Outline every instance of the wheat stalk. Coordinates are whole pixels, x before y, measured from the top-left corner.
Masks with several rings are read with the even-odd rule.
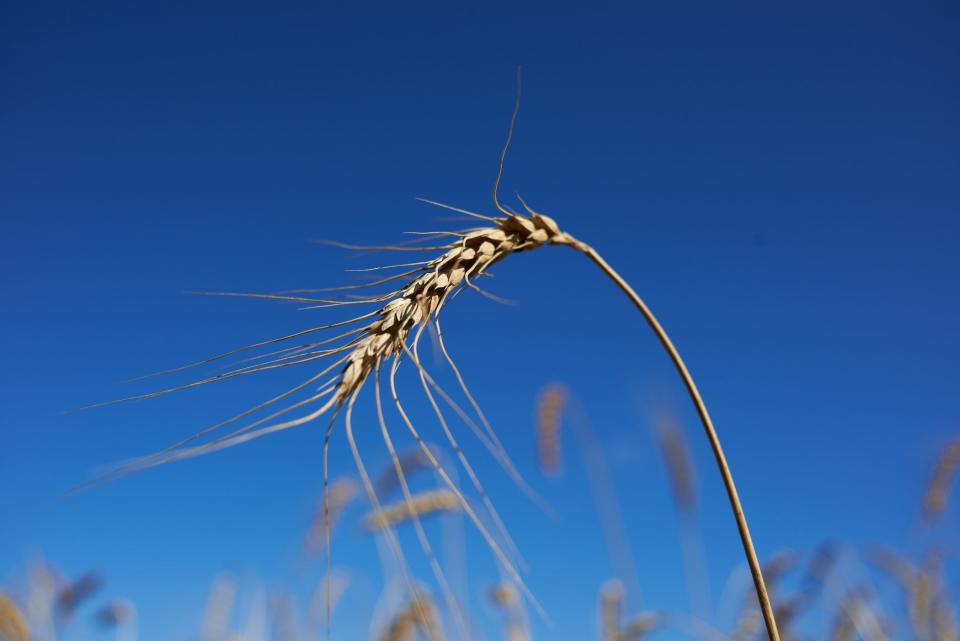
[[[381,507],[355,441],[351,421],[355,402],[365,383],[373,378],[381,433],[402,478],[380,404],[380,374],[389,368],[389,386],[396,410],[428,460],[514,581],[542,613],[508,557],[430,451],[405,412],[396,391],[394,379],[401,361],[407,359],[416,367],[423,388],[447,437],[509,548],[513,545],[447,425],[436,400],[437,396],[459,414],[492,451],[517,484],[529,492],[477,404],[443,342],[439,321],[442,308],[467,288],[487,296],[474,282],[505,257],[549,245],[566,246],[584,254],[632,301],[666,351],[681,378],[701,420],[725,486],[765,620],[770,641],[779,641],[773,612],[736,487],[717,434],[699,390],[672,341],[641,297],[591,246],[563,231],[553,219],[530,208],[518,195],[524,214],[506,207],[499,201],[499,186],[519,107],[519,73],[517,97],[493,187],[493,203],[499,215],[487,216],[426,200],[483,222],[483,226],[462,231],[427,234],[424,239],[450,238],[450,243],[439,245],[439,257],[385,267],[405,270],[370,283],[374,286],[403,281],[403,287],[386,293],[346,300],[282,294],[228,294],[306,303],[311,307],[374,306],[373,310],[339,322],[308,329],[232,351],[192,365],[206,364],[249,349],[265,347],[331,330],[352,327],[333,336],[268,353],[265,358],[192,383],[122,400],[149,398],[214,382],[281,368],[327,360],[329,364],[297,386],[159,452],[118,468],[97,483],[150,467],[219,450],[331,416],[324,436],[323,461],[325,487],[327,482],[327,457],[330,435],[338,416],[343,410],[345,431],[356,466],[375,511]],[[479,428],[427,373],[418,356],[419,339],[429,322],[434,326],[442,352],[483,428]],[[228,434],[194,446],[196,440],[315,385],[320,387],[305,398]],[[434,567],[432,554],[415,517],[420,544]],[[306,406],[315,408],[296,418],[275,422],[281,417]],[[409,251],[436,249],[432,247],[393,246],[376,248]],[[388,528],[388,540],[399,557],[399,544]],[[411,501],[403,479],[405,501]]]

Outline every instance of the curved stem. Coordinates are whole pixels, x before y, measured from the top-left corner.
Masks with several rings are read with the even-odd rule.
[[[583,253],[606,274],[633,303],[641,313],[667,352],[681,378],[696,409],[711,447],[728,496],[751,573],[767,630],[769,641],[780,641],[772,606],[736,487],[717,434],[704,402],[694,381],[679,353],[650,309],[632,288],[592,247],[562,233],[553,242],[567,245]]]

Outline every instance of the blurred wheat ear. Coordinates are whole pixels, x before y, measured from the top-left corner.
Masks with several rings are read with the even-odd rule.
[[[29,641],[31,638],[26,619],[20,610],[12,600],[0,591],[0,639],[7,641]]]
[[[115,478],[146,468],[227,448],[270,434],[308,424],[324,416],[329,417],[323,444],[324,488],[328,483],[328,445],[333,428],[342,411],[346,437],[364,489],[375,512],[384,511],[354,438],[352,418],[355,403],[365,383],[372,380],[380,432],[391,457],[421,545],[453,612],[458,609],[422,528],[386,420],[381,398],[381,382],[385,378],[397,414],[436,472],[514,582],[542,615],[546,616],[514,568],[515,547],[447,423],[437,398],[450,407],[474,432],[514,480],[533,500],[539,500],[516,470],[444,345],[439,320],[443,307],[467,289],[489,296],[473,282],[498,262],[511,255],[549,245],[567,246],[586,256],[633,303],[668,354],[694,404],[717,463],[730,502],[771,641],[780,641],[773,612],[738,494],[719,439],[700,392],[675,346],[642,298],[591,246],[562,230],[554,219],[532,209],[518,196],[524,214],[503,205],[498,197],[501,179],[520,104],[520,76],[518,72],[516,99],[491,194],[497,215],[488,216],[426,200],[479,221],[480,226],[455,232],[424,233],[418,240],[448,240],[434,247],[413,243],[384,247],[351,247],[403,251],[440,251],[435,258],[372,269],[404,270],[367,284],[313,291],[346,291],[401,281],[401,287],[385,293],[351,298],[318,298],[285,294],[241,294],[228,292],[223,295],[307,303],[309,308],[347,308],[372,305],[372,310],[341,321],[301,331],[228,352],[193,365],[207,364],[249,349],[266,347],[337,328],[354,327],[331,337],[262,354],[230,370],[187,384],[122,400],[142,399],[259,372],[322,361],[329,364],[300,384],[252,408],[161,451],[117,468],[106,477]],[[396,372],[403,361],[412,362],[424,392],[451,448],[455,451],[499,534],[494,536],[424,442],[402,404],[395,385]],[[472,415],[459,406],[433,379],[420,360],[418,348],[422,333],[432,322],[442,352],[472,410]],[[194,445],[200,438],[318,384],[308,397],[222,436]],[[397,558],[403,558],[395,535],[389,526],[384,533]],[[278,418],[301,408],[313,408],[296,418],[276,422]],[[329,565],[329,513],[324,518],[328,569]]]
[[[541,391],[537,404],[536,437],[539,461],[542,470],[546,475],[557,476],[562,471],[562,450],[560,442],[561,416],[567,400],[567,394],[565,388],[557,383],[547,387]]]
[[[935,465],[923,500],[922,511],[925,521],[931,522],[939,518],[943,513],[949,494],[950,485],[960,465],[960,440],[955,440],[943,450]]]
[[[420,594],[414,594],[407,606],[395,615],[384,632],[378,637],[378,641],[412,641],[416,632],[420,633],[425,641],[444,641],[435,607],[430,599]]]

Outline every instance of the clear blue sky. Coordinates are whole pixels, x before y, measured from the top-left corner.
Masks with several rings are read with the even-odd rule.
[[[444,213],[414,201],[421,195],[488,212],[489,191],[512,100],[514,68],[525,65],[524,101],[504,184],[596,247],[650,300],[697,376],[726,445],[762,556],[784,547],[808,549],[824,538],[907,543],[926,469],[943,442],[957,434],[960,190],[960,10],[955,3],[669,3],[493,4],[468,8],[446,3],[159,4],[6,2],[0,10],[0,181],[3,382],[0,389],[0,578],[39,552],[74,574],[98,567],[113,594],[130,596],[141,608],[143,640],[184,639],[196,628],[209,580],[222,569],[305,592],[322,568],[300,564],[297,549],[320,491],[320,427],[290,432],[204,459],[170,466],[64,501],[57,497],[100,466],[159,448],[281,389],[290,376],[267,377],[78,415],[63,410],[152,388],[120,380],[320,322],[331,314],[262,302],[188,296],[186,290],[269,291],[349,283],[347,269],[388,261],[310,244],[311,237],[390,243],[404,231],[451,227]],[[698,461],[703,526],[715,595],[739,559],[738,541],[698,426],[667,361],[635,312],[586,260],[566,250],[549,248],[501,263],[489,288],[522,304],[509,308],[466,294],[448,312],[445,335],[480,399],[524,471],[562,514],[554,524],[525,503],[474,440],[467,446],[530,563],[529,584],[556,621],[555,640],[591,638],[596,585],[611,574],[571,439],[567,441],[568,475],[562,482],[543,479],[536,471],[531,429],[535,395],[545,382],[565,380],[583,400],[613,467],[648,607],[685,607],[682,566],[662,468],[650,434],[650,417],[664,404],[679,412]],[[374,545],[347,527],[335,540],[334,561],[357,568],[358,581],[341,617],[344,634],[361,636],[378,587]],[[492,559],[469,533],[469,590],[476,596],[496,577]],[[385,460],[370,420],[357,428],[375,467]],[[334,439],[334,471],[352,471],[345,440]]]

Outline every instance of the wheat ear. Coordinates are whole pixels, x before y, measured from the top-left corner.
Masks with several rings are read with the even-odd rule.
[[[557,476],[561,472],[562,464],[562,450],[560,440],[561,416],[567,400],[566,390],[562,385],[554,384],[542,389],[537,404],[536,436],[538,456],[541,468],[544,473],[551,476]]]
[[[950,484],[960,464],[960,439],[951,443],[943,450],[934,467],[923,501],[923,516],[927,522],[932,522],[942,515],[948,498]]]
[[[12,600],[0,591],[0,638],[12,641],[29,641],[31,637],[26,619],[20,610]]]
[[[659,442],[678,518],[682,553],[689,600],[693,611],[703,619],[711,609],[709,580],[703,541],[697,521],[697,500],[692,462],[685,438],[677,422],[669,412],[662,411],[656,422],[656,435]]]

